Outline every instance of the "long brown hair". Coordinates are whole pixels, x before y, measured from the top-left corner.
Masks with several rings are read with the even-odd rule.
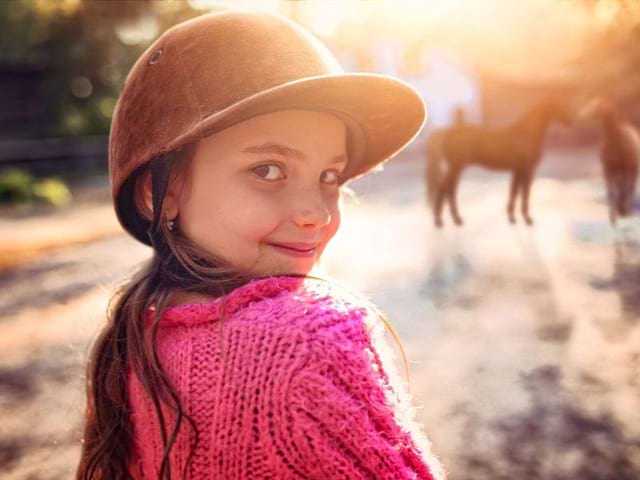
[[[127,373],[129,368],[137,376],[150,398],[157,416],[164,449],[159,479],[171,479],[169,455],[183,421],[187,421],[195,433],[196,443],[198,433],[193,421],[183,410],[178,394],[162,367],[156,350],[158,325],[163,312],[170,302],[172,294],[179,291],[197,293],[212,297],[221,296],[250,280],[248,276],[232,269],[221,259],[213,257],[194,244],[175,227],[171,230],[163,220],[159,225],[159,235],[163,242],[162,255],[155,249],[152,256],[130,279],[115,290],[107,310],[107,323],[92,347],[86,371],[87,400],[81,458],[76,474],[77,480],[103,480],[130,479],[129,465],[132,442],[127,395]],[[187,172],[193,149],[183,149],[172,166],[171,181],[188,178]],[[137,173],[130,181],[135,182],[137,192],[149,173],[148,168]],[[175,425],[167,425],[161,404],[175,413]],[[155,312],[151,325],[145,325],[144,319],[152,304]],[[145,214],[142,201],[136,197],[140,202],[133,206]]]
[[[132,426],[129,418],[127,375],[129,369],[136,375],[151,400],[157,417],[164,450],[159,472],[159,480],[171,480],[176,473],[184,479],[198,440],[198,433],[195,423],[183,409],[178,393],[163,369],[156,349],[158,326],[163,312],[169,304],[173,293],[179,291],[203,294],[212,297],[222,296],[252,279],[249,275],[233,269],[222,260],[205,252],[181,233],[179,228],[170,229],[164,221],[159,223],[160,236],[165,243],[162,256],[155,249],[152,256],[131,278],[116,289],[109,303],[106,324],[92,347],[86,371],[87,403],[80,461],[76,473],[76,480],[131,480],[130,465],[132,441]],[[170,471],[169,455],[185,420],[193,431],[195,439],[183,472]],[[192,150],[186,149],[172,166],[172,180],[187,177]],[[407,378],[408,366],[404,350],[393,328],[381,313],[376,312],[400,346]],[[168,426],[162,406],[175,414],[175,422]],[[148,327],[143,320],[152,305],[156,314]],[[132,180],[140,184],[148,171],[143,171]]]

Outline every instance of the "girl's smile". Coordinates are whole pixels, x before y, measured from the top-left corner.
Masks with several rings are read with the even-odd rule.
[[[292,243],[286,244],[282,243],[280,244],[270,243],[268,244],[288,255],[304,258],[312,258],[315,254],[319,243],[313,244]]]
[[[319,260],[327,244],[335,234],[340,224],[340,175],[347,163],[346,126],[339,118],[323,112],[308,110],[284,110],[257,116],[229,127],[203,139],[196,147],[184,182],[178,182],[168,191],[165,201],[168,218],[174,218],[184,234],[205,250],[229,262],[232,266],[257,275],[294,273],[307,274]]]

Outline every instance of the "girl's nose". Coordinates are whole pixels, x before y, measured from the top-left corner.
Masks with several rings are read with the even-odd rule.
[[[332,218],[330,210],[322,198],[318,196],[306,195],[306,198],[301,198],[293,200],[294,204],[294,209],[292,217],[295,224],[301,227],[307,227],[311,226],[316,227],[323,227],[330,223]]]

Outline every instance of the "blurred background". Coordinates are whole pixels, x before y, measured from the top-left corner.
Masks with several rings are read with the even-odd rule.
[[[455,118],[491,129],[506,129],[546,98],[568,102],[577,110],[595,96],[609,99],[631,130],[640,124],[640,2],[633,0],[522,0],[324,1],[302,0],[171,1],[7,0],[0,2],[0,387],[0,475],[8,479],[71,479],[78,460],[84,404],[84,371],[89,345],[101,328],[112,290],[150,255],[150,250],[122,233],[111,206],[107,165],[107,145],[112,112],[129,68],[150,42],[174,23],[226,7],[279,12],[303,24],[328,45],[347,71],[377,72],[399,77],[417,88],[426,100],[430,118],[420,136],[381,171],[351,183],[359,199],[347,203],[342,229],[326,253],[325,271],[379,304],[398,331],[410,363],[410,383],[418,417],[453,480],[516,479],[632,480],[640,478],[640,267],[638,203],[634,198],[631,215],[611,224],[599,145],[607,139],[607,130],[594,119],[551,124],[545,134],[531,194],[532,226],[509,223],[506,213],[510,173],[471,166],[463,173],[457,195],[465,226],[455,227],[445,214],[445,228],[434,228],[425,186],[427,140],[435,133],[451,126]]]

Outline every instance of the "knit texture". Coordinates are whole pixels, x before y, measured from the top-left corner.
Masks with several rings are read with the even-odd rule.
[[[173,306],[164,311],[158,327],[158,354],[163,367],[179,395],[185,412],[192,418],[198,431],[198,440],[191,462],[187,464],[190,448],[195,442],[194,430],[184,420],[170,456],[171,478],[180,479],[186,467],[186,479],[350,479],[444,479],[439,462],[430,452],[427,438],[413,419],[413,410],[403,386],[388,373],[398,374],[380,355],[386,348],[375,333],[382,324],[368,303],[330,282],[292,277],[271,277],[254,280],[223,297],[204,303]],[[157,479],[163,452],[162,440],[154,408],[139,379],[130,371],[128,375],[133,444],[131,467],[134,478]],[[163,407],[168,432],[172,430],[175,414]],[[146,321],[150,324],[154,312],[150,311]]]

